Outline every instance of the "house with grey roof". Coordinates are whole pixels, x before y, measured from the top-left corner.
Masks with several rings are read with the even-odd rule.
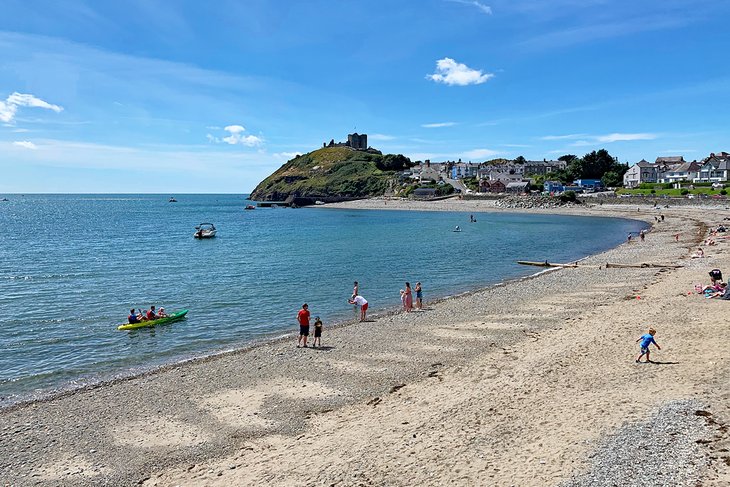
[[[634,188],[643,183],[657,183],[657,170],[658,166],[643,159],[630,167],[624,175],[623,182],[624,187],[629,188]]]
[[[567,168],[567,162],[558,160],[545,160],[541,161],[527,161],[522,165],[524,169],[523,168],[524,175],[546,175],[557,170],[563,170]]]
[[[697,178],[700,170],[700,164],[694,162],[688,162],[669,164],[662,164],[657,170],[657,182],[662,183],[677,183],[687,181],[692,181]]]
[[[711,153],[709,157],[703,160],[696,177],[692,182],[727,182],[730,175],[730,154],[723,152],[717,154]]]

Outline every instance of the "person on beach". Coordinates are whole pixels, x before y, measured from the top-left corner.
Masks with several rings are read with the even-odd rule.
[[[711,284],[714,285],[718,282],[722,282],[722,274],[721,270],[716,268],[708,272],[711,278]]]
[[[316,317],[314,324],[314,339],[312,348],[321,347],[321,337],[323,326],[323,324],[320,317]]]
[[[405,296],[405,291],[402,289],[400,289],[400,297],[403,309],[405,310],[406,309]]]
[[[358,295],[359,295],[359,285],[358,281],[354,281],[354,285],[353,292],[351,296],[353,298]]]
[[[627,239],[627,243],[631,243],[632,239],[632,234],[630,233],[628,233]]]
[[[675,241],[677,242],[679,241],[680,233],[675,233],[677,234],[674,234]]]
[[[411,287],[409,282],[405,282],[405,289],[404,294],[405,298],[404,303],[405,301],[405,308],[406,312],[410,312],[413,308],[413,300]]]
[[[643,243],[645,240],[645,230],[642,229],[639,234],[640,238],[640,239]]]
[[[360,321],[365,321],[366,317],[366,313],[368,308],[368,303],[366,299],[359,295],[357,295],[350,299],[347,303],[356,305],[360,307]]]
[[[636,358],[636,363],[640,363],[642,357],[646,354],[646,363],[651,363],[649,346],[653,343],[659,351],[661,348],[654,339],[654,335],[656,334],[656,330],[652,328],[648,330],[648,333],[643,335],[638,339],[637,339],[636,343],[640,342],[641,354]]]
[[[300,330],[298,340],[297,348],[303,347],[306,348],[307,346],[307,341],[309,334],[309,325],[310,313],[308,309],[308,304],[304,303],[301,310],[297,313],[297,320],[300,326]]]
[[[416,308],[419,310],[423,309],[422,308],[422,290],[421,283],[417,282],[415,286],[416,296]]]
[[[704,256],[704,252],[702,248],[701,247],[697,249],[698,250],[689,257],[693,258],[703,258]]]

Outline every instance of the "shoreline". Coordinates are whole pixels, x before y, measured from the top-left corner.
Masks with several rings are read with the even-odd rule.
[[[44,390],[33,390],[23,394],[9,395],[0,399],[0,413],[37,403],[44,403],[75,394],[113,385],[138,378],[148,377],[190,364],[205,363],[222,356],[241,354],[260,347],[272,346],[296,337],[296,331],[275,330],[249,340],[233,344],[221,349],[200,352],[176,358],[168,362],[140,366],[131,371],[109,371],[98,374],[91,372],[76,378],[68,380],[52,388]],[[466,290],[438,295],[423,304],[436,305],[446,300],[462,298],[475,293],[487,291],[492,288],[532,279],[544,273],[559,270],[559,268],[547,268],[524,276],[512,277],[494,283],[465,286]],[[337,203],[318,206],[312,208],[349,208],[351,205],[361,210],[380,209],[366,207],[374,200],[356,200],[347,202]],[[403,310],[397,305],[380,308],[370,308],[369,316],[376,319],[385,318],[399,314]],[[628,220],[643,221],[651,227],[651,223],[643,219],[629,218],[623,216],[586,214],[583,208],[578,208],[579,212],[567,213],[556,211],[543,212],[557,215],[570,214],[592,218],[619,218]],[[327,329],[332,329],[350,326],[358,322],[351,318],[342,318],[327,325]],[[410,209],[416,211],[456,211],[446,208],[427,210],[419,207],[411,208],[401,208],[395,207],[391,210]],[[397,202],[402,205],[412,203],[409,199]],[[579,258],[576,262],[584,260],[596,254],[592,254]],[[442,203],[448,201],[444,199],[427,203]],[[532,213],[522,209],[517,213]],[[499,208],[493,208],[494,212],[504,211]],[[455,198],[452,202],[463,203]]]
[[[178,367],[209,362],[225,356],[243,354],[262,347],[273,346],[296,339],[297,331],[272,331],[270,336],[262,336],[245,343],[237,345],[233,348],[214,351],[188,357],[159,365],[154,365],[127,374],[119,373],[97,378],[83,376],[72,381],[83,381],[84,385],[74,386],[63,384],[56,388],[39,392],[38,396],[26,397],[4,404],[0,404],[0,414],[36,404],[40,404],[106,387],[110,387],[116,384],[140,378],[144,378],[167,372]],[[542,274],[559,271],[560,267],[550,267],[525,276],[511,278],[485,286],[480,286],[473,289],[453,294],[438,296],[432,300],[424,301],[424,306],[434,306],[449,300],[463,298],[479,292],[486,292],[493,288],[505,286],[537,278]],[[376,320],[398,315],[404,312],[399,306],[369,309],[369,318]],[[327,326],[328,330],[345,328],[359,323],[356,319],[347,319],[333,322]],[[580,262],[591,257],[590,255],[572,262]]]
[[[724,242],[708,251],[708,259],[686,259],[699,234],[674,245],[672,233],[678,228],[693,234],[727,214],[709,218],[705,211],[667,209],[668,222],[654,226],[643,243],[626,244],[583,259],[589,264],[610,260],[627,263],[662,260],[686,264],[682,269],[545,269],[534,276],[430,303],[424,313],[401,313],[327,330],[322,344],[329,349],[296,351],[286,339],[244,352],[239,352],[43,402],[2,411],[0,473],[12,483],[95,485],[99,483],[159,485],[187,484],[242,485],[265,482],[276,485],[386,483],[390,485],[461,483],[505,485],[551,485],[586,470],[596,443],[629,420],[646,418],[665,401],[693,398],[707,404],[717,423],[728,422],[727,381],[730,376],[730,358],[722,346],[730,333],[725,325],[706,329],[705,322],[723,323],[726,303],[675,293],[706,277],[706,267],[730,265]],[[661,349],[656,359],[679,364],[664,366],[634,366],[634,336],[643,332],[647,322],[658,325]],[[707,457],[728,441],[718,433],[719,439],[695,446]],[[720,460],[710,465],[724,475]],[[703,356],[711,357],[712,367],[704,367]],[[705,468],[705,480],[711,481],[714,474]],[[304,457],[311,468],[300,468]]]

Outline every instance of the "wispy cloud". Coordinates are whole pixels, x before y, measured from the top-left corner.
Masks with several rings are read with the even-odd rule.
[[[555,135],[540,136],[540,140],[548,141],[575,140],[570,146],[575,147],[591,146],[600,143],[610,143],[622,141],[652,140],[657,138],[658,134],[648,133],[612,133],[601,135],[577,134]]]
[[[550,141],[551,140],[565,140],[576,139],[586,137],[586,134],[569,134],[565,135],[549,135],[540,137],[540,140]]]
[[[531,147],[531,145],[521,144],[499,144],[503,147],[516,148],[527,148]]]
[[[449,127],[453,126],[457,124],[456,122],[442,122],[438,123],[432,123],[422,124],[421,127],[426,128],[434,128]]]
[[[496,155],[500,154],[502,152],[488,149],[475,149],[467,151],[462,154],[468,159],[482,159]]]
[[[22,147],[27,149],[36,150],[37,146],[32,142],[28,141],[16,141],[12,143],[12,144],[16,146]]]
[[[650,140],[657,138],[657,134],[645,133],[611,133],[613,134],[601,135],[596,138],[598,142],[610,143],[620,141]]]
[[[206,135],[207,140],[212,143],[226,143],[230,145],[241,145],[249,147],[258,147],[264,144],[264,139],[254,135],[247,135],[243,134],[246,130],[242,125],[230,125],[223,128],[224,131],[228,132],[229,135],[222,137],[218,137],[211,134],[210,133]]]
[[[491,7],[484,4],[478,1],[474,0],[446,0],[450,2],[462,4],[472,6],[474,7],[484,14],[488,15],[492,15],[492,11]]]
[[[301,153],[297,152],[280,152],[276,153],[273,153],[272,156],[278,159],[289,160],[301,155]]]
[[[478,84],[482,84],[495,76],[491,73],[484,73],[480,70],[470,68],[464,64],[457,62],[453,59],[447,57],[436,61],[436,72],[426,76],[426,79],[451,86],[464,86]]]
[[[394,136],[382,134],[374,133],[376,134],[369,134],[368,137],[370,140],[377,141],[388,141],[396,139],[396,137]]]
[[[11,125],[14,121],[19,107],[26,107],[47,109],[59,113],[63,110],[63,107],[49,103],[31,94],[22,94],[14,91],[5,101],[0,101],[0,121]]]

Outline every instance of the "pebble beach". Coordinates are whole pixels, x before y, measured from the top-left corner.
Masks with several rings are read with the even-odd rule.
[[[251,485],[410,485],[585,486],[589,485],[730,486],[730,350],[729,302],[694,294],[695,283],[709,284],[708,270],[718,267],[730,274],[730,245],[720,238],[699,260],[688,257],[730,212],[722,206],[654,208],[650,205],[581,205],[557,208],[498,209],[493,201],[449,200],[426,202],[373,199],[324,206],[333,207],[477,212],[488,211],[525,211],[633,218],[653,224],[644,242],[634,241],[582,260],[579,267],[556,269],[471,293],[426,303],[423,312],[375,314],[368,321],[325,329],[321,349],[297,349],[294,335],[247,349],[165,368],[158,371],[0,410],[0,485],[206,485],[210,486]],[[651,350],[654,363],[634,363],[639,348],[635,341],[652,326],[662,351]],[[605,268],[607,264],[665,264],[682,267]],[[655,222],[660,211],[666,220]]]

